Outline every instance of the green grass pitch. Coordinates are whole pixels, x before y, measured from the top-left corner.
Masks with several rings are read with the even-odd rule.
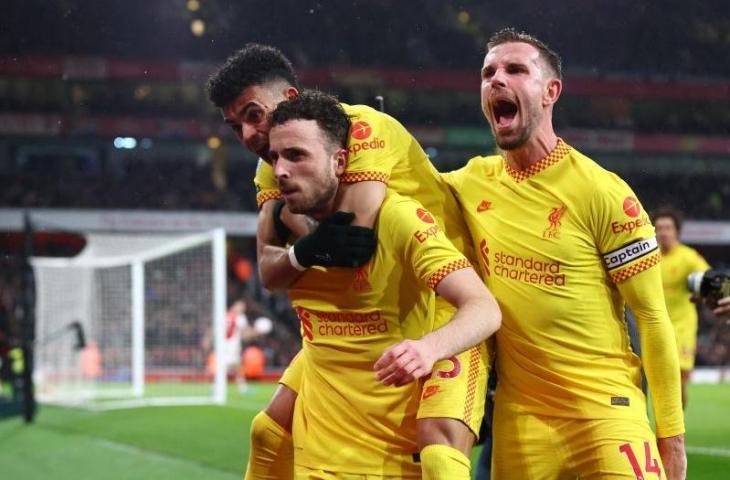
[[[97,412],[47,406],[42,406],[35,424],[26,427],[19,419],[0,420],[0,478],[30,480],[78,480],[82,479],[111,480],[133,479],[178,480],[196,479],[217,480],[241,479],[248,453],[248,426],[251,419],[268,400],[273,390],[272,384],[253,384],[248,394],[240,395],[231,387],[230,401],[227,406],[173,407],[155,407]],[[689,464],[689,480],[730,479],[730,385],[695,385],[690,388],[690,401],[687,413],[687,439]]]

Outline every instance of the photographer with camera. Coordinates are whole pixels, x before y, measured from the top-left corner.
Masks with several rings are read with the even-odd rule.
[[[711,270],[710,266],[697,251],[681,243],[679,239],[682,223],[681,212],[667,208],[655,212],[652,219],[655,226],[657,239],[662,255],[661,269],[665,300],[668,312],[674,328],[678,349],[682,383],[682,403],[685,410],[687,402],[687,387],[694,364],[697,339],[698,315],[695,304],[702,301],[711,308],[716,316],[724,318],[730,314],[730,277],[724,272]]]

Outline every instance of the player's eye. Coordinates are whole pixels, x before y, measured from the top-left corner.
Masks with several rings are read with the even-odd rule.
[[[251,109],[246,113],[245,120],[248,123],[258,123],[262,120],[264,115],[262,110],[258,109]]]
[[[523,73],[527,73],[527,68],[523,65],[511,65],[507,68],[507,72],[511,74]]]
[[[305,157],[305,152],[299,149],[293,149],[288,152],[287,153],[287,159],[293,162],[299,161]]]
[[[489,67],[482,70],[482,78],[487,79],[491,78],[494,74],[494,69],[491,67]]]

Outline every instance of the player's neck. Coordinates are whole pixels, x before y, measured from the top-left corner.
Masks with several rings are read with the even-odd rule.
[[[557,145],[558,137],[551,128],[546,128],[537,131],[524,145],[516,149],[503,151],[503,156],[512,168],[519,170],[525,170],[549,155]]]

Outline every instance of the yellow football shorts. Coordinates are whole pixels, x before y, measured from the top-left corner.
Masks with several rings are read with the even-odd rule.
[[[417,418],[450,418],[462,421],[478,437],[485,406],[489,361],[486,343],[478,345],[449,359],[441,360],[435,364],[431,375],[422,382],[421,398]],[[438,297],[435,329],[449,321],[455,310],[444,300]]]
[[[303,378],[304,368],[304,361],[302,357],[302,351],[300,351],[291,361],[288,367],[287,367],[279,380],[279,383],[284,385],[295,392],[299,393]]]
[[[357,474],[336,472],[317,469],[312,469],[298,465],[295,468],[295,480],[394,480],[408,478],[418,479],[422,476],[407,476],[402,475],[394,476],[385,476],[365,474]]]
[[[494,404],[492,478],[498,480],[521,478],[539,479],[578,478],[582,480],[599,479],[643,479],[647,480],[665,478],[663,466],[658,451],[655,437],[647,420],[625,419],[568,419],[510,412],[500,408],[499,397]]]
[[[690,371],[694,368],[697,339],[697,324],[696,322],[692,325],[675,325],[674,328],[679,358],[680,369],[684,371]]]

